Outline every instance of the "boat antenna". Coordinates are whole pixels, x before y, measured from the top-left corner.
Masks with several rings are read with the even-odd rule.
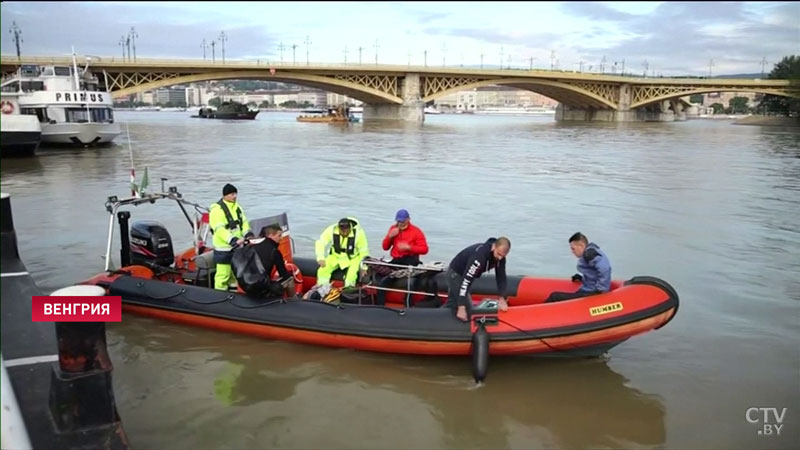
[[[74,46],[72,46],[72,55],[73,67],[74,71],[73,73],[74,75],[75,91],[79,91],[79,83],[77,66],[76,59],[76,54],[74,48]]]
[[[129,125],[126,120],[126,127],[127,141],[128,145],[131,164],[131,194],[133,197],[137,197],[137,191],[135,181],[135,175],[134,162],[131,143],[129,129]]]

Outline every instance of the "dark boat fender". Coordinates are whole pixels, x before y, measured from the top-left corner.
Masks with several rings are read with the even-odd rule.
[[[477,329],[472,337],[472,346],[471,350],[472,356],[472,370],[475,381],[479,383],[485,379],[488,372],[489,348],[490,336],[483,323],[479,323]]]

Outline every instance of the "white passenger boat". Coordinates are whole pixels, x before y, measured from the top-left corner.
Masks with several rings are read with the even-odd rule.
[[[110,93],[100,87],[97,77],[89,71],[89,60],[83,69],[79,70],[73,54],[73,65],[22,65],[15,75],[3,81],[3,91],[18,92],[15,98],[20,114],[36,116],[41,126],[41,139],[43,143],[58,144],[70,144],[86,146],[112,142],[120,133],[119,124],[114,121],[112,97]]]

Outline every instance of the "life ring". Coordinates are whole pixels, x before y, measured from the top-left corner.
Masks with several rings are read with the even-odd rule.
[[[0,109],[2,112],[2,114],[12,114],[14,111],[14,106],[11,102],[7,101],[4,101],[0,102]]]
[[[300,270],[295,264],[287,262],[285,265],[286,269],[292,273],[295,284],[295,292],[298,297],[303,295],[303,276]]]

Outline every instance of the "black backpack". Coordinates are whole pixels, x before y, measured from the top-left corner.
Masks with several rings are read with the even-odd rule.
[[[238,284],[248,295],[255,296],[259,296],[264,294],[268,291],[270,284],[269,277],[253,245],[245,245],[233,249],[231,265]]]

